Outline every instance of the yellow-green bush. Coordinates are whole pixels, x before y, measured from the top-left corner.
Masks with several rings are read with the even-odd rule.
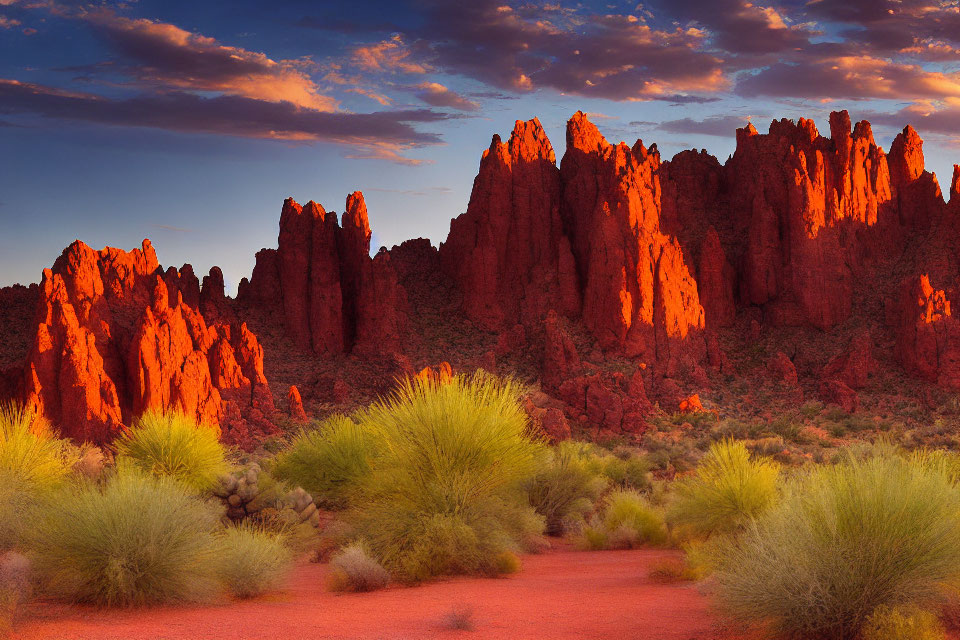
[[[76,450],[65,441],[54,437],[47,423],[34,415],[12,405],[2,405],[0,409],[0,552],[18,545],[31,509],[42,496],[63,483],[70,476],[72,466],[76,460]]]
[[[54,436],[49,426],[43,419],[12,405],[2,405],[0,409],[0,473],[7,473],[21,483],[22,489],[29,491],[43,491],[59,485],[71,472],[72,465],[76,462],[76,450],[69,443]]]
[[[945,475],[895,455],[878,455],[861,459],[852,457],[834,466],[819,466],[806,470],[787,487],[783,500],[752,522],[738,538],[731,537],[712,548],[713,586],[719,602],[730,615],[749,623],[764,624],[783,637],[854,639],[878,607],[925,606],[940,601],[944,586],[960,581],[960,492]]]
[[[35,512],[30,523],[29,545],[43,589],[49,595],[70,601],[122,606],[198,600],[208,597],[219,588],[217,546],[214,533],[220,515],[206,503],[189,494],[183,485],[172,478],[151,476],[131,467],[113,474],[101,487],[90,483],[64,486],[53,493]]]
[[[932,613],[911,607],[894,608],[886,606],[881,606],[871,614],[864,625],[861,634],[861,640],[944,640],[945,634],[943,626],[936,616]]]
[[[267,529],[261,526],[242,525],[234,527],[229,527],[219,536],[217,552],[221,579],[223,584],[232,595],[238,598],[250,598],[274,589],[281,585],[291,566],[292,556],[290,549],[285,545],[282,534]]]
[[[388,570],[404,581],[417,581],[440,575],[467,573],[496,573],[497,554],[522,547],[524,540],[543,531],[543,520],[529,507],[523,486],[535,472],[542,445],[533,434],[519,400],[521,388],[513,381],[497,379],[481,372],[471,377],[457,376],[451,382],[405,381],[395,394],[370,406],[357,420],[377,440],[379,449],[355,499],[350,518],[360,536]]]
[[[741,529],[774,503],[778,495],[780,469],[778,464],[766,458],[752,458],[743,442],[724,440],[713,444],[693,475],[679,480],[674,485],[676,497],[669,512],[669,520],[674,524],[697,535],[707,535],[732,532]]]
[[[668,541],[668,534],[662,514],[637,492],[629,490],[616,490],[607,497],[607,504],[601,515],[582,531],[579,542],[580,546],[587,549],[634,548],[643,545],[661,545]]]
[[[160,476],[170,476],[195,491],[203,492],[214,488],[220,476],[227,472],[229,468],[225,459],[225,451],[216,428],[199,424],[192,418],[178,412],[167,412],[149,411],[136,420],[133,428],[116,440],[119,464],[130,463],[144,471]]]
[[[356,542],[349,545],[333,556],[330,563],[328,579],[328,588],[332,591],[347,591],[364,592],[376,590],[386,587],[390,580],[389,572],[373,557],[362,542]]]
[[[607,479],[591,468],[587,459],[589,455],[580,443],[568,442],[561,442],[547,452],[539,469],[530,482],[527,490],[530,503],[538,513],[544,517],[546,522],[546,533],[553,535],[564,534],[564,523],[569,517],[581,520],[592,510],[594,502],[607,485]]]
[[[371,432],[344,415],[335,415],[322,422],[317,429],[305,431],[295,437],[289,448],[276,456],[271,468],[273,474],[295,486],[303,487],[321,504],[331,508],[345,508],[349,503],[350,496],[360,482],[369,472],[376,442]]]

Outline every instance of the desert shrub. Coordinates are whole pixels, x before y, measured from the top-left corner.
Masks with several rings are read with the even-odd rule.
[[[455,605],[443,618],[444,626],[450,629],[457,630],[470,631],[474,629],[473,617],[474,611],[470,605],[464,604],[459,605]]]
[[[331,591],[350,591],[363,592],[376,590],[386,587],[390,579],[389,572],[373,557],[362,543],[355,542],[334,555],[330,563],[330,572],[328,580],[328,586]]]
[[[42,505],[31,522],[30,545],[41,582],[48,594],[71,601],[110,605],[141,605],[166,602],[200,600],[217,589],[217,560],[214,532],[219,516],[212,507],[189,494],[182,484],[168,477],[155,477],[131,468],[113,474],[101,487],[89,483],[65,487],[57,491]]]
[[[520,387],[510,380],[500,380],[482,372],[470,377],[457,376],[448,383],[405,381],[394,395],[370,406],[360,417],[360,424],[376,438],[380,448],[362,485],[351,516],[358,533],[369,545],[371,550],[396,577],[413,582],[438,575],[497,572],[495,559],[502,551],[519,549],[526,538],[541,533],[544,521],[529,508],[523,486],[535,472],[542,445],[532,434],[526,414],[519,403]]]
[[[861,640],[944,640],[945,634],[943,626],[936,616],[930,612],[910,607],[893,608],[886,606],[881,606],[871,614],[864,624],[861,635]]]
[[[743,443],[731,440],[724,440],[713,445],[692,476],[679,480],[675,485],[676,499],[670,511],[670,521],[699,535],[728,532],[741,528],[775,502],[778,493],[779,475],[779,465],[767,459],[752,459]]]
[[[661,545],[667,541],[668,535],[663,517],[659,511],[653,507],[638,492],[627,490],[616,490],[607,497],[607,504],[600,516],[593,519],[590,525],[584,528],[577,545],[586,549],[616,549],[635,548],[643,544]]]
[[[170,476],[195,491],[206,491],[215,487],[219,477],[228,471],[224,449],[219,440],[219,434],[217,428],[199,424],[193,419],[181,413],[149,411],[136,420],[133,428],[116,440],[118,462],[130,463],[146,472],[161,476]]]
[[[31,589],[29,560],[24,556],[15,552],[0,554],[0,637],[5,637],[11,630],[20,605],[27,599]]]
[[[655,509],[636,491],[622,490],[613,492],[608,500],[608,504],[603,513],[603,527],[610,533],[626,528],[637,533],[637,543],[662,544],[667,541],[667,533],[662,515]]]
[[[546,533],[556,535],[564,533],[564,524],[569,518],[580,519],[593,508],[593,503],[606,486],[606,480],[588,465],[584,448],[577,443],[562,442],[549,451],[539,470],[530,482],[527,490],[531,506],[546,519]]]
[[[522,566],[520,558],[514,553],[510,551],[502,551],[494,558],[495,572],[498,575],[507,575],[519,572]]]
[[[20,486],[20,490],[31,492],[48,490],[60,484],[71,472],[72,465],[76,462],[75,449],[65,441],[54,437],[47,422],[33,414],[13,405],[0,405],[0,472],[16,479]]]
[[[862,459],[852,457],[836,465],[807,469],[789,486],[782,501],[759,517],[739,538],[731,538],[713,549],[713,582],[719,602],[735,618],[766,625],[778,635],[793,638],[855,639],[870,615],[881,606],[925,605],[939,600],[944,585],[960,580],[960,493],[946,477],[895,455],[879,455]]]
[[[943,474],[951,483],[956,484],[960,481],[960,454],[939,449],[930,449],[924,448],[913,451],[909,454],[909,458],[912,463],[923,469],[933,472]]]
[[[243,525],[228,528],[219,536],[217,553],[219,557],[221,579],[223,584],[232,595],[239,598],[248,598],[256,596],[276,588],[281,584],[291,565],[291,552],[285,544],[282,535],[264,528],[250,525]]]
[[[671,583],[691,581],[698,579],[699,575],[697,571],[688,565],[683,558],[668,557],[652,562],[647,576],[654,582],[665,584]]]
[[[321,423],[317,429],[302,432],[293,441],[288,449],[275,457],[272,467],[273,474],[294,485],[303,487],[323,505],[333,508],[345,508],[348,504],[350,495],[357,485],[369,472],[375,441],[371,433],[346,416],[336,415]]]

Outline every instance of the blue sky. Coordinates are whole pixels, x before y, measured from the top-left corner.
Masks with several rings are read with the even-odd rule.
[[[924,138],[928,169],[936,172],[945,188],[960,151],[960,9],[956,0],[788,0],[777,4],[739,0],[664,0],[655,2],[367,1],[190,2],[173,0],[85,3],[56,0],[0,0],[0,285],[39,280],[40,272],[76,237],[93,246],[137,247],[144,236],[152,239],[164,266],[191,262],[200,274],[216,263],[223,268],[229,289],[251,271],[256,250],[275,245],[280,206],[287,195],[341,212],[346,194],[360,188],[367,197],[375,248],[419,236],[442,242],[452,217],[465,210],[480,155],[494,133],[509,134],[515,120],[539,117],[561,157],[566,119],[577,109],[586,110],[609,139],[657,143],[665,159],[684,148],[705,148],[723,161],[734,149],[734,130],[749,118],[764,132],[772,117],[812,117],[824,132],[829,111],[847,107],[853,120],[870,119],[879,144],[886,149],[899,129],[911,122]]]

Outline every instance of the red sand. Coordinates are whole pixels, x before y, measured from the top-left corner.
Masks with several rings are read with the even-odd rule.
[[[562,550],[525,558],[522,572],[504,579],[455,578],[411,588],[398,587],[366,594],[334,594],[324,590],[326,565],[298,564],[286,591],[254,600],[211,606],[169,607],[141,610],[106,610],[43,603],[30,606],[13,636],[24,640],[179,639],[369,639],[472,638],[535,639],[686,640],[714,638],[716,625],[706,600],[692,584],[656,584],[646,577],[651,564],[676,552],[654,550],[589,552]],[[456,608],[472,607],[473,632],[450,630],[446,617]]]

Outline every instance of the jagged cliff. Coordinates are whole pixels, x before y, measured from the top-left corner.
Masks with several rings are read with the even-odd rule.
[[[908,125],[885,153],[875,142],[868,122],[851,123],[845,111],[830,116],[830,137],[821,136],[810,119],[774,121],[765,135],[750,125],[736,132],[737,150],[725,165],[704,152],[686,151],[663,161],[655,145],[610,143],[580,111],[567,124],[566,147],[560,165],[539,121],[518,122],[506,144],[496,135],[482,156],[467,210],[451,222],[449,235],[437,250],[421,239],[370,255],[371,234],[363,195],[352,193],[341,217],[316,203],[283,202],[277,248],[259,251],[252,277],[241,283],[236,301],[224,295],[222,273],[214,267],[201,286],[189,265],[163,271],[148,240],[138,251],[93,250],[78,242],[67,249],[36,287],[1,290],[0,300],[35,308],[34,319],[19,328],[13,315],[0,317],[6,332],[29,336],[30,347],[11,348],[0,362],[0,392],[44,413],[73,438],[107,441],[134,416],[149,408],[175,407],[222,426],[225,436],[243,444],[274,430],[274,404],[268,373],[297,421],[304,419],[304,402],[312,398],[328,408],[390,385],[385,380],[443,360],[539,379],[542,390],[527,400],[532,415],[554,434],[569,433],[568,419],[593,432],[640,432],[651,406],[697,408],[693,392],[716,387],[716,375],[737,376],[728,351],[779,328],[836,337],[837,351],[815,371],[809,387],[826,400],[855,410],[858,391],[879,368],[872,355],[884,343],[907,374],[948,389],[960,389],[960,330],[950,308],[960,276],[957,258],[960,168],[954,170],[950,204],[945,203],[935,176],[925,171],[921,137]],[[779,384],[798,387],[813,369],[784,347],[767,363],[764,374]]]

